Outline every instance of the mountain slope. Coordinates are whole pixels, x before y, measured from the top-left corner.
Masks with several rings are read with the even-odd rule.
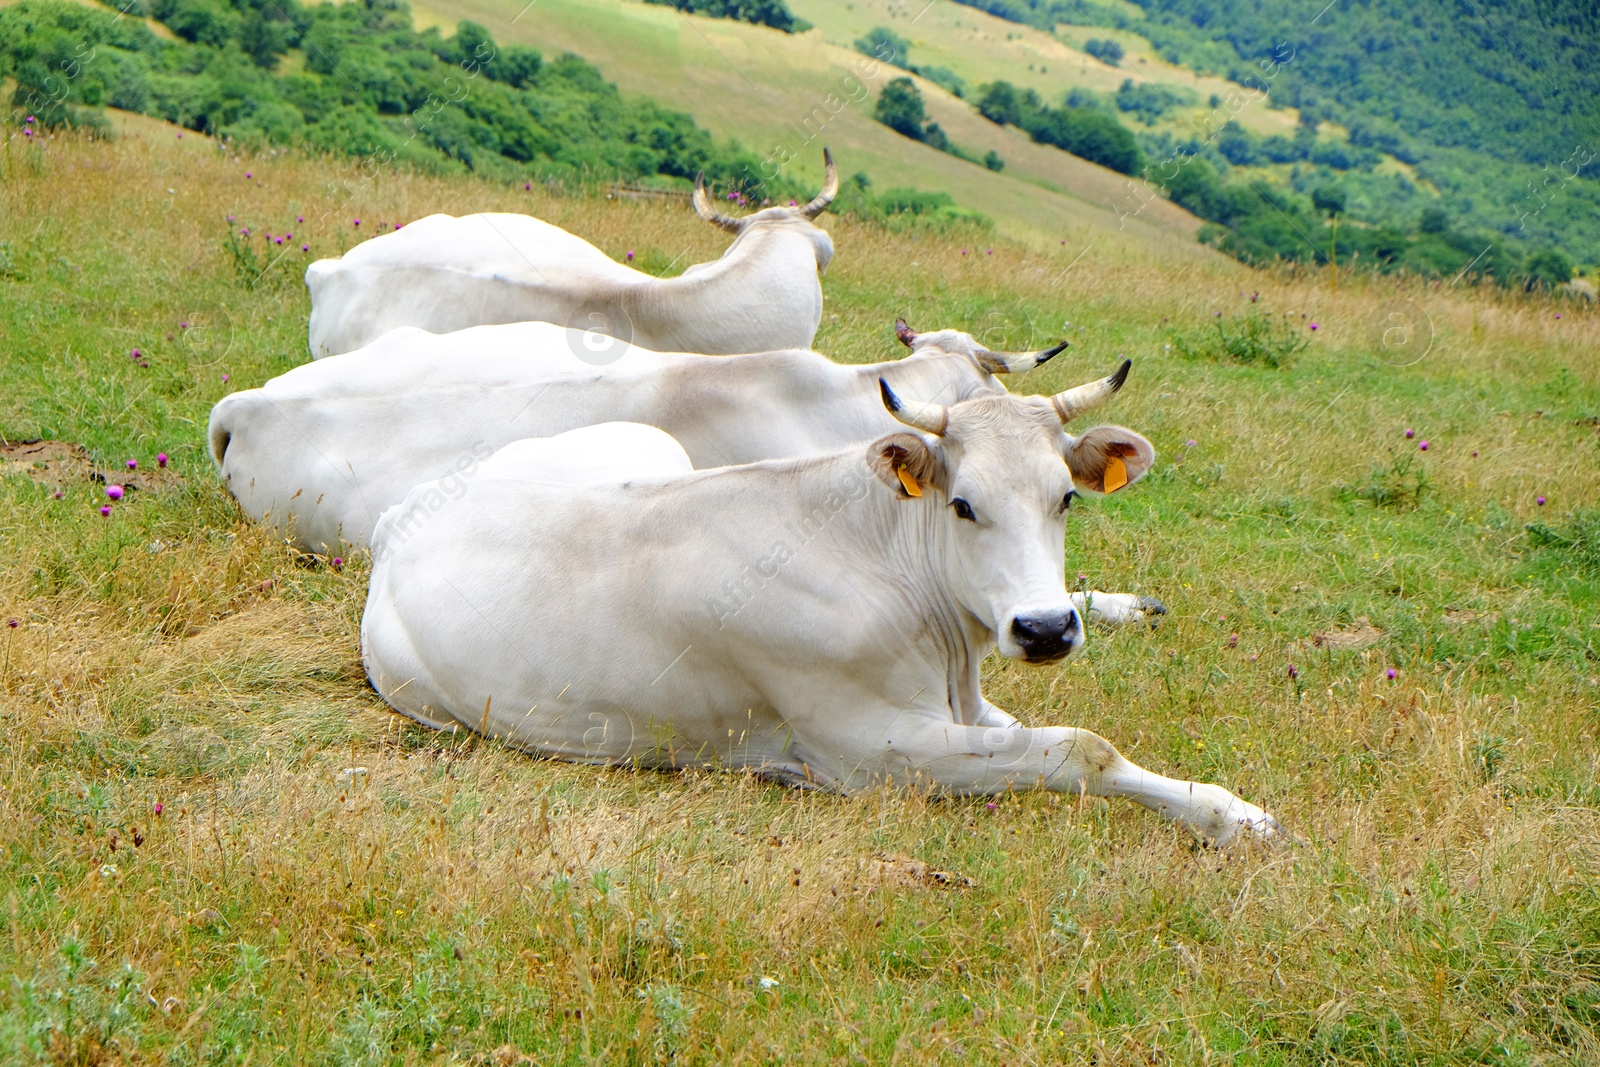
[[[567,49],[584,57],[627,92],[648,94],[664,104],[685,109],[717,136],[733,136],[764,158],[795,159],[785,170],[820,182],[822,144],[831,146],[845,174],[866,171],[878,189],[902,186],[949,193],[960,204],[991,215],[1002,233],[1036,245],[1083,247],[1092,243],[1119,253],[1186,260],[1213,255],[1193,241],[1200,221],[1171,204],[1159,201],[1122,224],[1116,209],[1128,199],[1127,178],[985,121],[969,105],[923,79],[917,79],[930,113],[957,143],[980,155],[993,148],[1007,161],[1000,175],[900,136],[871,119],[870,106],[885,81],[903,73],[828,41],[817,31],[795,36],[751,25],[684,15],[665,7],[615,0],[433,0],[414,9],[420,26],[473,19],[487,27],[498,41],[531,45],[550,55]],[[795,14],[809,18],[801,4]]]

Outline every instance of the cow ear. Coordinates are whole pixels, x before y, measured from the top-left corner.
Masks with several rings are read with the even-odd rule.
[[[938,456],[922,437],[910,433],[896,433],[874,442],[869,448],[867,458],[874,474],[902,500],[924,495],[932,488],[942,484],[942,466]]]
[[[1155,450],[1149,441],[1140,434],[1118,426],[1101,426],[1090,430],[1080,437],[1070,438],[1066,458],[1075,486],[1097,493],[1113,492],[1137,481],[1149,471],[1155,460]]]

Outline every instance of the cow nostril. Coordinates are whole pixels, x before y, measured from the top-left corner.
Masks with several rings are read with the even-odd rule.
[[[1018,617],[1013,620],[1012,629],[1013,634],[1020,643],[1033,643],[1058,640],[1076,631],[1078,627],[1076,612],[1053,616]]]

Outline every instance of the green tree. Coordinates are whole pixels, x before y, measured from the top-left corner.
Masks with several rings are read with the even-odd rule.
[[[1428,234],[1440,234],[1447,233],[1450,229],[1450,216],[1443,208],[1431,206],[1423,209],[1420,216],[1418,228],[1421,233]]]
[[[876,26],[854,41],[854,46],[857,51],[902,68],[908,68],[910,41],[881,26]]]
[[[1116,66],[1125,55],[1125,50],[1117,41],[1110,39],[1087,39],[1084,45],[1084,51],[1110,65]]]
[[[1317,187],[1312,194],[1312,199],[1315,210],[1332,218],[1344,214],[1346,206],[1346,195],[1342,190],[1331,187]]]
[[[1005,81],[997,81],[983,87],[976,106],[983,116],[991,121],[1001,125],[1020,125],[1022,118],[1021,98],[1015,86]]]
[[[1564,252],[1558,249],[1551,248],[1536,251],[1529,255],[1523,267],[1526,288],[1530,291],[1538,289],[1553,291],[1573,278],[1574,265],[1572,259]]]
[[[926,118],[924,103],[920,93],[910,78],[900,77],[891,80],[884,87],[875,106],[874,117],[880,122],[906,137],[921,141],[925,136],[924,125]]]

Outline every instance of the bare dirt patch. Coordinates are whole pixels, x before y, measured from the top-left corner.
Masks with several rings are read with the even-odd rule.
[[[177,487],[183,479],[175,469],[154,464],[142,465],[136,470],[97,471],[89,451],[75,442],[42,440],[0,443],[0,473],[22,473],[41,484],[59,487],[75,482],[87,481],[121,484],[124,489],[149,491]]]
[[[0,443],[0,471],[7,473],[24,473],[41,484],[60,485],[90,478],[93,474],[93,464],[88,451],[76,443],[45,440]]]
[[[1360,617],[1355,627],[1342,630],[1333,630],[1316,633],[1311,640],[1316,647],[1337,650],[1351,650],[1365,648],[1377,643],[1384,635],[1382,631],[1372,626],[1367,618]]]

